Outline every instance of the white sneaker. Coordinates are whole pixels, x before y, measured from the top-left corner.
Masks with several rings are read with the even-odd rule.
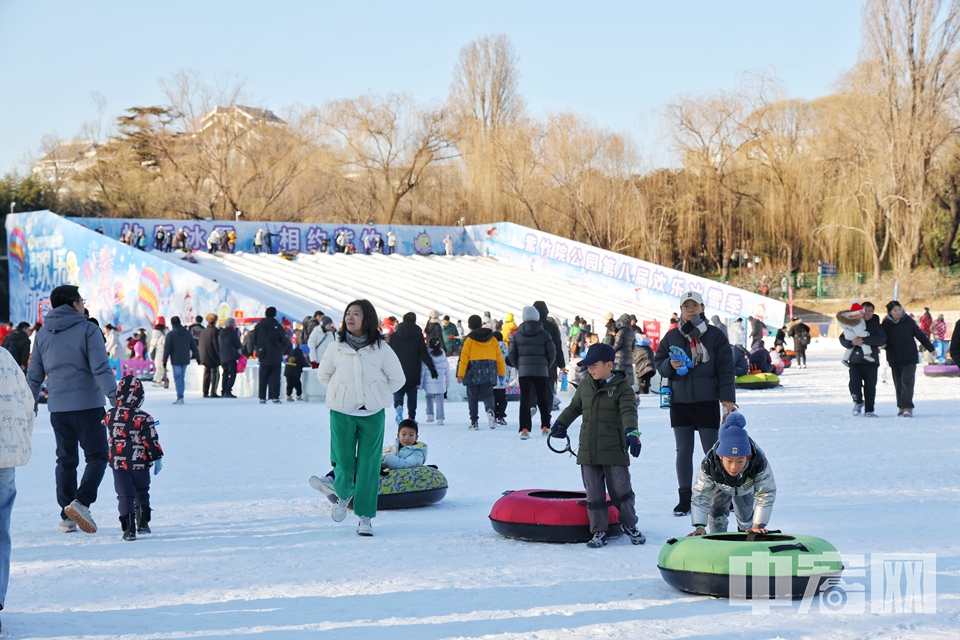
[[[864,417],[871,418],[876,418],[879,416],[874,412],[866,412],[865,414],[864,412]]]
[[[336,495],[332,484],[329,480],[329,477],[325,475],[323,479],[314,475],[309,478],[309,483],[311,487],[327,496]]]
[[[426,419],[427,424],[428,423],[432,423],[434,422],[434,418],[432,415],[428,415]]]
[[[912,409],[905,409],[903,412],[902,416],[905,418],[911,418],[912,416]]]
[[[337,503],[333,506],[331,514],[332,519],[336,522],[342,522],[345,518],[347,514],[349,502],[348,500],[338,497]]]
[[[183,398],[179,398],[171,404],[176,405],[182,405],[185,403],[184,402]]]
[[[77,531],[77,527],[75,522],[69,518],[65,518],[59,523],[58,528],[61,532],[66,533],[72,533]]]
[[[370,537],[373,536],[373,531],[370,517],[362,516],[361,515],[357,531],[358,535]]]
[[[92,517],[88,507],[85,506],[77,500],[73,500],[64,510],[65,514],[83,531],[89,533],[95,533],[97,530],[97,526]]]
[[[488,420],[488,425],[490,429],[496,429],[495,416],[493,412],[488,410],[486,413]]]
[[[853,410],[853,415],[856,416],[860,415],[864,407],[864,403],[862,402],[857,402],[854,407]]]
[[[439,426],[443,426],[444,422],[443,419],[438,419],[436,422],[437,425]]]

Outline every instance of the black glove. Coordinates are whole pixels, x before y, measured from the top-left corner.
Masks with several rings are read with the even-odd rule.
[[[437,379],[438,377],[438,373],[436,370],[432,370],[434,371],[431,371],[431,378],[433,379]]]
[[[557,438],[567,438],[567,426],[563,425],[559,421],[555,421],[550,431],[550,436]]]

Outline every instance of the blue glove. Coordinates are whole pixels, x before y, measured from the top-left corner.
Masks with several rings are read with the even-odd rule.
[[[680,376],[685,376],[693,365],[692,361],[683,350],[681,347],[676,346],[672,346],[669,348],[670,354],[670,359],[681,363],[683,366],[675,371]]]
[[[555,421],[553,425],[550,430],[550,436],[557,438],[567,438],[567,426],[563,425],[559,421]]]
[[[627,433],[626,438],[627,443],[630,454],[635,458],[639,457],[641,451],[642,445],[639,438],[641,432],[634,430]]]
[[[155,476],[161,472],[162,468],[162,459],[159,459],[154,462],[154,470],[153,472]]]

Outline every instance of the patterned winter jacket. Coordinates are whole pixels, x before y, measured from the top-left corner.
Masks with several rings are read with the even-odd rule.
[[[383,466],[392,469],[399,469],[416,467],[426,465],[428,447],[425,443],[419,442],[407,447],[401,447],[399,440],[395,440],[394,446],[398,449],[398,454],[387,454],[383,461]]]
[[[692,489],[691,510],[692,525],[707,524],[717,488],[729,496],[735,496],[754,493],[755,502],[753,522],[754,526],[763,528],[769,523],[777,491],[773,472],[763,452],[751,438],[750,443],[753,454],[744,469],[735,477],[729,476],[716,453],[718,442],[707,454],[697,472],[696,481]]]
[[[128,471],[145,469],[151,466],[152,462],[161,458],[163,453],[159,443],[154,420],[151,416],[140,408],[144,399],[144,390],[139,380],[130,374],[122,378],[117,387],[116,406],[107,411],[103,419],[110,439],[109,454],[109,464],[113,469]]]
[[[31,458],[31,441],[35,422],[34,397],[27,383],[22,370],[9,352],[0,348],[0,469],[25,465]]]

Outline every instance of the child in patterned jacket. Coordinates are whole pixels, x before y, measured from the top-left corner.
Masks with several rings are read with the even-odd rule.
[[[113,470],[115,488],[117,492],[119,513],[124,540],[135,540],[137,533],[150,533],[149,523],[151,511],[149,499],[150,467],[154,467],[154,474],[158,474],[162,466],[161,460],[163,453],[159,443],[156,428],[157,421],[141,408],[144,398],[144,390],[140,381],[132,375],[126,375],[118,383],[116,401],[116,406],[107,411],[103,419],[109,438],[109,465]]]

